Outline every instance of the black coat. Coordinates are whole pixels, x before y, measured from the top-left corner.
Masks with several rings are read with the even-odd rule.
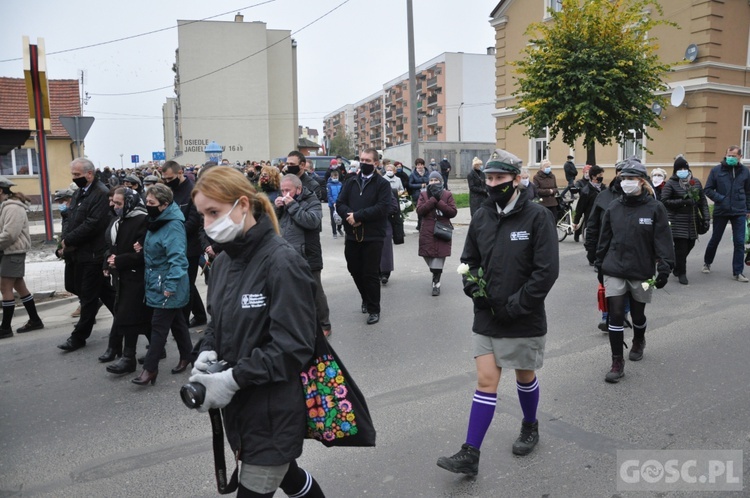
[[[74,193],[71,204],[65,229],[62,234],[62,238],[66,246],[66,260],[69,254],[72,262],[80,263],[92,263],[101,264],[107,247],[104,235],[112,217],[109,205],[108,190],[104,184],[96,179],[86,191],[79,189]]]
[[[344,221],[343,225],[347,240],[370,241],[383,241],[386,234],[386,223],[388,223],[388,214],[391,208],[391,201],[392,195],[390,183],[375,172],[362,187],[362,176],[360,172],[346,181],[337,199],[336,208],[338,213]],[[354,228],[346,220],[349,213],[354,213],[354,220],[363,224]]]
[[[574,181],[578,173],[575,163],[569,160],[564,163],[563,167],[566,180],[569,183]]]
[[[501,324],[495,320],[491,310],[475,308],[473,332],[494,337],[526,337],[541,336],[547,334],[547,325],[544,301],[559,275],[559,244],[552,212],[527,198],[527,191],[520,191],[516,206],[504,216],[499,214],[494,203],[490,199],[475,214],[471,221],[460,261],[469,265],[471,273],[476,275],[480,266],[484,271],[484,278],[487,282],[486,291],[493,308],[497,311],[504,306],[512,320],[509,324]]]
[[[191,194],[194,186],[193,182],[186,177],[184,181],[179,184],[173,189],[174,197],[174,201],[179,207],[185,219],[185,230],[187,238],[187,250],[186,255],[188,258],[200,256],[203,252],[201,237],[202,227],[202,218],[192,200]]]
[[[703,222],[696,217],[696,209],[699,209],[703,220],[709,220],[709,211],[706,197],[699,180],[694,178],[689,180],[693,185],[685,185],[688,181],[681,182],[677,176],[673,175],[664,185],[661,200],[667,210],[673,238],[679,238],[693,240],[698,238],[697,227]],[[700,197],[697,205],[688,197],[686,188],[698,188]]]
[[[105,269],[109,270],[113,278],[113,286],[116,292],[114,315],[118,326],[143,324],[145,328],[150,325],[152,309],[145,305],[144,255],[143,251],[135,252],[133,246],[137,241],[143,246],[148,224],[148,218],[144,208],[137,208],[130,213],[139,213],[125,218],[119,225],[115,243],[112,242],[111,229],[114,224],[119,222],[119,219],[113,220],[105,234],[108,246],[103,265]],[[115,255],[115,269],[108,268],[106,260],[111,254]]]
[[[603,190],[597,195],[586,224],[585,240],[584,245],[587,252],[587,257],[592,264],[595,259],[595,255],[599,240],[599,236],[604,215],[605,212],[613,200],[620,198],[623,195],[617,179],[611,182],[609,188]]]
[[[485,174],[481,171],[473,168],[467,175],[467,181],[469,189],[470,213],[473,216],[476,211],[488,197],[487,187],[485,181]]]
[[[304,171],[299,177],[302,184],[307,189],[311,192],[315,194],[319,201],[320,202],[326,200],[327,194],[325,184],[320,183],[310,174]]]
[[[594,206],[596,199],[601,191],[592,186],[590,182],[586,181],[579,191],[579,198],[576,205],[575,211],[574,224],[580,223],[582,219],[588,221]]]
[[[595,266],[601,269],[604,275],[635,280],[646,280],[654,277],[655,273],[669,273],[674,266],[675,258],[674,247],[666,209],[663,204],[655,199],[646,191],[637,196],[623,196],[616,200],[612,201],[603,218],[596,254]]]
[[[224,250],[213,263],[207,301],[210,319],[200,351],[215,350],[219,358],[233,366],[233,377],[240,388],[223,411],[228,442],[244,463],[258,465],[282,465],[300,456],[306,431],[306,407],[299,374],[310,361],[314,351],[316,322],[314,302],[315,282],[306,262],[289,244],[276,234],[268,217],[261,214],[257,223],[240,240],[223,245]]]
[[[302,192],[297,200],[286,206],[276,208],[281,234],[307,261],[312,271],[318,271],[323,269],[323,260],[320,239],[320,234],[323,217],[321,203],[313,193],[303,187]]]

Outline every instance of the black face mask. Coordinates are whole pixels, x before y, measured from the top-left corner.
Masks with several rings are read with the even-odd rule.
[[[500,206],[500,208],[505,208],[510,199],[515,191],[512,180],[498,185],[488,187],[489,196],[492,200],[494,202]]]
[[[299,165],[291,166],[293,165],[288,165],[287,168],[287,173],[290,174],[299,175],[300,170],[300,166]]]
[[[151,219],[155,219],[160,215],[162,211],[159,210],[159,206],[148,206],[147,204],[146,209],[148,214]]]
[[[165,182],[165,185],[169,187],[170,189],[174,190],[180,183],[179,179],[180,178],[176,177],[175,178],[167,182]]]
[[[362,173],[363,176],[368,176],[374,173],[374,168],[375,168],[374,164],[365,163],[361,163],[360,165],[360,169]]]
[[[88,181],[85,177],[77,177],[79,178],[74,178],[73,181],[76,185],[79,188],[83,188],[87,185]]]

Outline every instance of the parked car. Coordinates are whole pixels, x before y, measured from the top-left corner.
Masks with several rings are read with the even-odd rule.
[[[331,160],[336,158],[336,156],[306,156],[308,161],[313,161],[315,174],[319,178],[324,178],[327,170],[329,169]],[[286,161],[286,156],[284,157],[275,158],[272,162],[273,166]],[[348,171],[350,162],[347,158],[341,158]]]

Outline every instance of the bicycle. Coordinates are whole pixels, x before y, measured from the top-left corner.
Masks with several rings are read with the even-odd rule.
[[[573,200],[568,201],[560,200],[559,205],[559,211],[563,213],[559,218],[556,225],[558,237],[558,241],[560,242],[564,241],[567,236],[573,234],[575,230],[575,227],[573,223],[573,207],[572,209]]]

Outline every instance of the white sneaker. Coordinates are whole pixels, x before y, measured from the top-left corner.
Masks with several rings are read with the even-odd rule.
[[[702,273],[707,274],[708,274],[711,272],[710,265],[708,264],[704,264],[702,271]]]
[[[733,276],[733,279],[739,282],[741,282],[745,283],[750,282],[750,280],[747,278],[742,274],[740,274]]]

